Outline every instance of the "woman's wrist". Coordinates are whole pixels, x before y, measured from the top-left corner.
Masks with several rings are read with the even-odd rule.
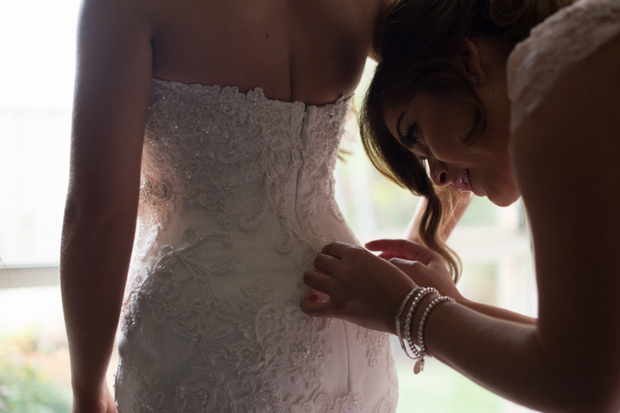
[[[438,292],[431,292],[422,297],[421,300],[417,304],[412,314],[410,325],[410,330],[412,334],[412,339],[414,344],[418,345],[417,333],[424,309],[428,306],[428,304],[434,300],[435,298],[442,297]],[[406,323],[406,317],[402,317],[405,319],[401,321],[401,331],[405,331]],[[405,312],[409,310],[413,301],[413,297],[409,302],[405,308]]]
[[[72,412],[107,413],[116,412],[115,400],[107,385],[103,384],[101,397],[94,399],[78,398],[74,393]]]
[[[105,372],[103,375],[97,374],[80,374],[72,373],[72,390],[74,401],[93,402],[104,399],[109,392],[107,381]],[[96,376],[102,376],[100,377],[94,377]]]
[[[415,360],[414,373],[417,374],[423,370],[425,357],[431,357],[425,343],[425,327],[432,313],[438,305],[448,302],[456,302],[453,298],[440,295],[436,289],[432,288],[424,288],[418,287],[410,292],[401,306],[403,309],[401,316],[396,318],[398,324],[397,329],[398,334],[403,350],[411,359]]]

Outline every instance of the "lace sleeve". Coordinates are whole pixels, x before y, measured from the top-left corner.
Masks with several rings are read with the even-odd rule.
[[[581,0],[561,10],[533,29],[530,36],[518,45],[508,59],[508,92],[511,103],[511,120],[510,128],[513,132],[520,124],[525,116],[536,110],[546,95],[566,68],[576,62],[585,58],[609,41],[620,32],[620,2],[613,0]]]

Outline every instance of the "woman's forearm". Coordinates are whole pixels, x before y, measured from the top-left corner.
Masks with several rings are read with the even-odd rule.
[[[116,332],[135,230],[135,214],[127,214],[123,216],[77,213],[75,208],[69,203],[66,211],[63,232],[61,259],[61,285],[63,304],[71,358],[72,381],[75,397],[84,400],[95,400],[101,397],[101,387],[105,380]]]
[[[457,304],[444,303],[437,306],[429,318],[425,328],[425,344],[431,355],[497,394],[536,409],[540,409],[544,405],[546,377],[542,372],[542,360],[537,347],[535,326],[516,323],[486,316]]]
[[[545,387],[549,377],[553,377],[555,383],[562,382],[565,378],[548,368],[548,363],[539,350],[537,325],[513,322],[485,315],[457,303],[446,302],[438,304],[428,318],[423,331],[425,348],[431,355],[492,391],[503,396],[537,409],[548,402]],[[401,317],[400,332],[407,332],[405,325],[411,311],[413,315],[410,332],[412,340],[417,341],[420,321],[431,300],[438,297],[435,293],[427,295],[414,308],[412,302],[418,298],[415,293],[403,307],[402,301],[417,284],[408,275],[386,260],[380,259],[360,247],[339,243],[332,243],[325,246],[314,262],[316,270],[309,270],[304,275],[304,282],[309,286],[330,295],[329,302],[318,302],[308,299],[302,301],[302,309],[309,315],[315,317],[337,317],[371,328],[396,334],[395,321],[401,306],[407,316]],[[418,279],[427,279],[447,273],[441,257],[436,253],[416,244],[404,244],[409,247],[405,253],[411,260],[411,270],[418,273]],[[393,241],[376,241],[389,244]]]
[[[567,363],[557,359],[562,357],[560,353],[552,354],[542,351],[537,326],[504,320],[484,315],[456,303],[442,303],[434,309],[426,324],[424,336],[425,345],[431,355],[487,389],[503,397],[533,409],[546,412],[557,412],[584,411],[572,400],[579,400],[580,394],[564,394],[579,387],[580,378],[569,374],[563,368]]]
[[[530,325],[534,325],[537,319],[502,308],[489,305],[468,300],[464,298],[458,302],[470,309],[485,315],[495,318],[508,321]]]

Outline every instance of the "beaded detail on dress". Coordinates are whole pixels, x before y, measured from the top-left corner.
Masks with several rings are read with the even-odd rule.
[[[260,88],[243,94],[233,88],[153,80],[143,152],[138,234],[135,243],[131,277],[126,291],[121,323],[116,393],[120,412],[393,412],[397,394],[389,336],[340,321],[308,318],[299,308],[299,301],[306,292],[300,277],[326,242],[337,240],[356,243],[335,202],[333,172],[344,121],[351,105],[345,100],[320,107],[268,100]]]
[[[530,37],[518,44],[508,60],[508,93],[512,103],[511,114],[511,130],[514,131],[520,124],[524,117],[536,109],[562,73],[565,68],[585,58],[620,33],[620,2],[613,0],[580,0],[572,5],[560,10],[532,30]]]

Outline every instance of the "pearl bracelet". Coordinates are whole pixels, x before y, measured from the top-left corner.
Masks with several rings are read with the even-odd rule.
[[[424,370],[423,369],[424,363],[424,357],[430,357],[425,347],[424,342],[424,328],[429,315],[434,308],[439,304],[446,301],[455,302],[455,300],[450,297],[446,296],[441,296],[432,300],[425,309],[421,319],[419,323],[418,332],[417,336],[418,342],[420,358],[420,371]]]
[[[434,288],[422,288],[419,292],[415,297],[408,311],[405,326],[405,339],[409,345],[409,347],[414,355],[413,359],[417,360],[414,366],[414,373],[417,374],[422,371],[421,367],[423,367],[423,357],[420,351],[416,347],[411,336],[411,322],[415,311],[418,305],[426,295],[433,293],[438,295],[438,291]]]
[[[415,287],[409,292],[402,302],[397,317],[396,315],[395,324],[397,334],[401,347],[407,356],[412,359],[416,359],[411,356],[407,350],[406,346],[401,333],[401,317],[403,313],[404,307],[411,297],[413,295],[423,289],[423,287]]]

